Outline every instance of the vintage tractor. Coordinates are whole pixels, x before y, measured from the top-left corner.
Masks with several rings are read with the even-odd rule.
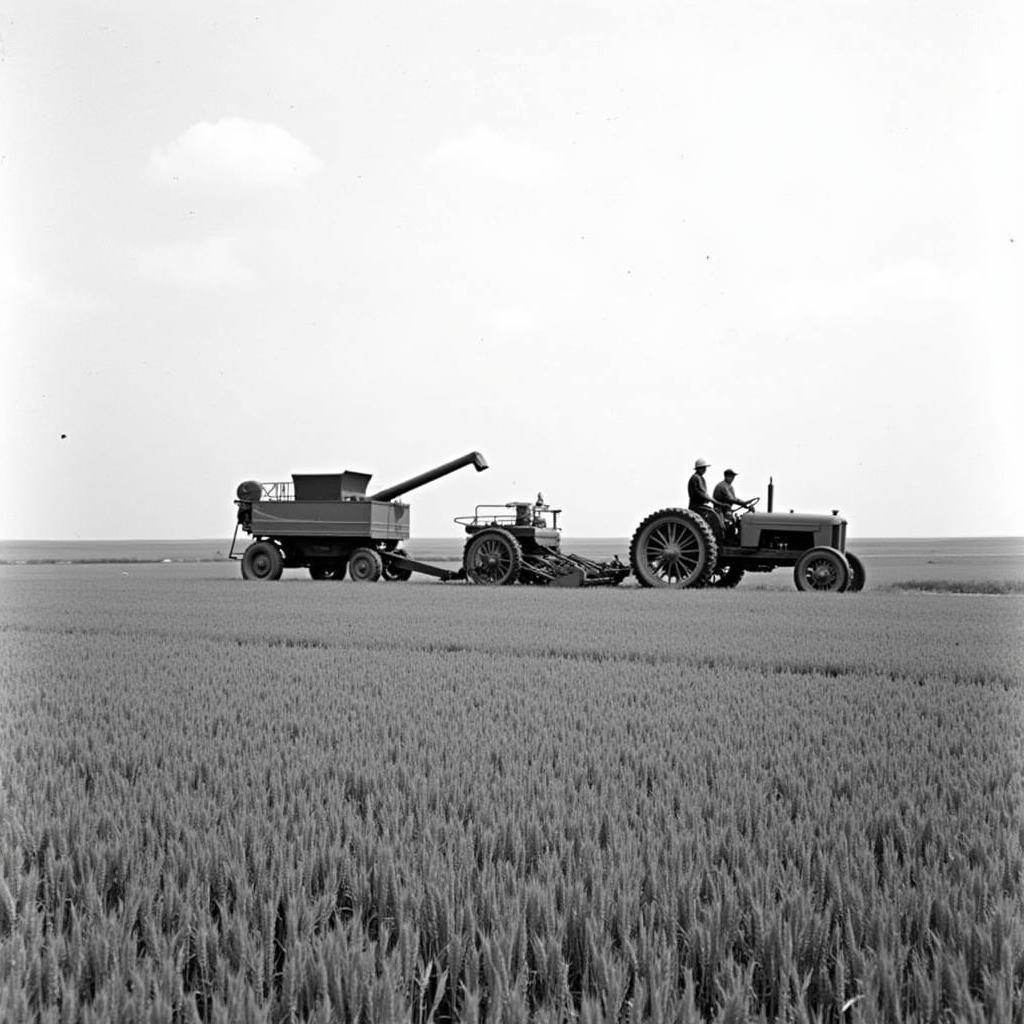
[[[293,474],[291,481],[264,484],[249,480],[237,486],[237,523],[229,557],[236,558],[234,550],[239,527],[254,538],[241,556],[241,573],[246,580],[279,580],[284,568],[306,567],[313,578],[341,580],[347,574],[354,581],[407,580],[414,570],[443,579],[462,578],[462,573],[411,560],[399,545],[410,537],[409,505],[392,499],[471,464],[479,471],[489,468],[480,452],[473,452],[371,495],[365,493],[371,474],[347,471],[333,474]]]
[[[639,584],[645,587],[697,588],[706,586],[735,588],[746,572],[770,572],[779,567],[793,567],[796,587],[802,591],[860,591],[867,578],[860,558],[846,550],[846,520],[835,510],[829,515],[772,512],[774,484],[768,483],[768,511],[751,511],[735,516],[724,516],[715,509],[696,511],[680,508],[666,508],[648,515],[635,530],[630,545],[630,564]]]
[[[619,585],[631,571],[616,558],[601,562],[561,552],[557,517],[563,511],[546,505],[539,494],[536,502],[516,501],[500,505],[477,505],[473,516],[457,517],[454,522],[463,525],[469,537],[464,548],[463,568],[466,578],[474,583],[486,585],[508,585],[517,583],[566,587]]]

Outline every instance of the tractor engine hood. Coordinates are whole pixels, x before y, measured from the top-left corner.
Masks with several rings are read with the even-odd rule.
[[[741,522],[750,526],[785,529],[804,529],[823,526],[839,526],[846,525],[846,520],[839,515],[821,514],[769,512],[759,512],[755,511],[744,515],[740,518]]]

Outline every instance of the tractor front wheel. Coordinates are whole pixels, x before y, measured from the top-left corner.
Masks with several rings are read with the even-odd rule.
[[[642,587],[696,588],[705,586],[711,577],[717,558],[717,544],[711,528],[704,518],[689,509],[670,508],[655,512],[645,518],[634,532],[630,547],[631,569]]]
[[[829,547],[815,547],[805,552],[797,562],[794,571],[794,578],[797,589],[801,591],[834,592],[843,592],[848,588],[851,578],[851,567],[844,555],[836,549]]]
[[[355,549],[349,556],[348,571],[350,579],[354,582],[375,582],[380,579],[383,569],[382,559],[376,550],[364,547]]]
[[[464,567],[467,578],[476,584],[491,585],[507,585],[517,582],[522,568],[522,551],[518,540],[507,530],[496,528],[480,532],[467,543],[464,554]]]
[[[269,541],[258,541],[249,545],[243,554],[241,565],[242,577],[247,580],[279,580],[282,574],[284,563],[283,554],[276,544]]]

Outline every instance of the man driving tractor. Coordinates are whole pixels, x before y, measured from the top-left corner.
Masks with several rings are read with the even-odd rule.
[[[736,498],[733,486],[733,482],[737,474],[733,469],[725,469],[723,479],[714,488],[712,499],[714,506],[727,518],[732,518],[732,510],[734,506],[750,509],[752,505],[750,500]]]

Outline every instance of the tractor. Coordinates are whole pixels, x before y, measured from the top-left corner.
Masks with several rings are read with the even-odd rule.
[[[664,508],[645,517],[635,530],[630,543],[630,566],[640,586],[681,588],[736,587],[747,572],[766,573],[780,567],[793,567],[796,588],[801,591],[836,592],[863,590],[866,580],[863,562],[846,548],[847,521],[834,509],[830,515],[772,512],[774,485],[769,481],[767,511],[754,511],[758,499],[752,500],[746,513],[725,516],[713,509]]]

